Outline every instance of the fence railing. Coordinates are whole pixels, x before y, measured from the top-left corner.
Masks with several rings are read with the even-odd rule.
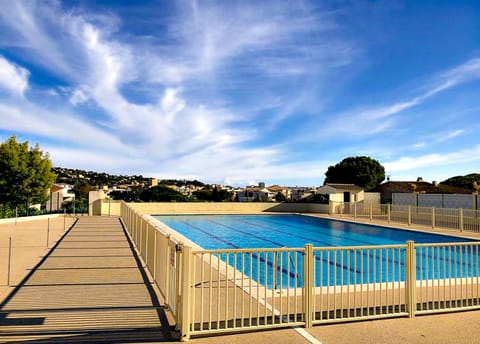
[[[418,314],[480,308],[479,253],[480,242],[472,242],[429,244],[416,244],[410,240],[406,244],[334,247],[313,247],[310,243],[301,248],[229,249],[207,250],[195,249],[183,244],[142,215],[138,214],[123,202],[121,208],[123,222],[172,313],[183,339],[193,336],[258,329],[297,326],[310,327],[315,324],[404,316],[413,317]],[[383,216],[398,213],[397,209],[387,214],[367,211],[368,216]],[[364,214],[360,211],[357,216]]]
[[[178,263],[181,253],[179,249],[179,242],[170,237],[170,235],[162,232],[153,224],[148,222],[143,215],[137,213],[125,203],[121,203],[121,217],[130,236],[160,292],[164,299],[165,305],[168,306],[178,325],[181,321],[178,307],[179,297],[178,280],[181,276],[180,268]]]
[[[415,225],[428,226],[433,228],[438,227],[452,229],[456,229],[463,231],[480,232],[480,210],[466,209],[432,208],[434,207],[418,207],[402,205],[360,203],[334,203],[331,204],[331,214],[346,217],[360,218],[388,222],[396,222],[409,225]]]

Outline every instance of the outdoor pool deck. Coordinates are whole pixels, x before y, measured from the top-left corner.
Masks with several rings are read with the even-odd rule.
[[[152,289],[145,273],[130,244],[118,218],[96,217],[81,217],[40,263],[0,304],[0,342],[83,342],[141,342],[173,339],[163,308]]]
[[[161,297],[155,294],[125,234],[118,218],[114,217],[82,217],[42,262],[8,297],[0,301],[0,342],[10,342],[14,341],[35,343],[46,342],[135,342],[176,341],[176,336],[167,323]],[[401,318],[323,325],[297,331],[293,328],[191,339],[199,343],[241,343],[245,342],[260,343],[266,342],[289,343],[448,343],[470,343],[477,338],[480,327],[480,311],[461,312],[417,317],[413,319]],[[238,298],[252,303],[255,310],[256,300],[229,281],[232,290],[236,287]],[[214,274],[212,280],[226,283],[223,277]],[[480,234],[464,233],[470,237],[480,238]],[[219,303],[225,308],[221,294]],[[443,231],[449,234],[455,234],[451,231]],[[217,302],[216,296],[211,302]],[[206,262],[196,261],[201,265]],[[37,256],[29,259],[41,258]]]

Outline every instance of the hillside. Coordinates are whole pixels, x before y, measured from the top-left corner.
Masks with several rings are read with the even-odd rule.
[[[463,176],[457,176],[449,178],[446,180],[441,182],[440,184],[452,186],[460,187],[472,190],[476,189],[475,188],[474,183],[476,182],[477,188],[480,184],[480,174],[478,173],[473,173]],[[477,191],[479,191],[478,188]]]
[[[84,170],[59,167],[53,167],[52,170],[57,176],[55,183],[63,183],[75,185],[79,182],[87,183],[92,186],[101,186],[108,185],[108,186],[125,184],[130,185],[143,185],[148,178],[141,175],[113,175],[103,172],[88,171]],[[158,184],[175,185],[179,186],[187,184],[199,187],[206,185],[202,182],[197,180],[190,181],[190,180],[164,179],[158,180]]]
[[[53,167],[52,170],[57,176],[55,183],[75,184],[80,181],[85,181],[89,184],[93,186],[109,185],[128,184],[140,184],[144,182],[145,178],[141,175],[135,175],[131,176],[123,175],[111,175],[103,172],[101,173],[92,171],[88,171],[77,169],[73,169],[58,167]]]

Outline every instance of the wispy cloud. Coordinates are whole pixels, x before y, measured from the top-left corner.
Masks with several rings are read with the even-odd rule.
[[[462,164],[472,162],[480,161],[480,146],[478,145],[469,149],[465,149],[448,153],[438,153],[412,157],[402,157],[396,160],[384,163],[385,169],[390,172],[406,171],[416,169],[423,167],[436,167],[436,168],[447,165],[452,166],[456,164]]]
[[[283,153],[277,149],[243,148],[243,144],[254,141],[256,129],[240,124],[256,112],[244,112],[235,104],[223,105],[218,83],[239,81],[238,73],[260,73],[270,78],[286,77],[311,74],[349,63],[353,54],[352,46],[340,40],[325,39],[324,33],[335,31],[336,24],[328,14],[308,12],[294,4],[254,3],[239,3],[233,6],[207,4],[194,2],[180,4],[175,22],[170,22],[165,41],[174,42],[161,45],[156,40],[144,42],[136,46],[122,39],[121,22],[115,15],[93,16],[80,8],[65,11],[55,2],[19,2],[7,13],[5,6],[0,13],[2,25],[9,33],[9,44],[18,44],[39,65],[67,81],[68,92],[60,92],[71,105],[78,106],[89,100],[109,119],[93,119],[94,114],[69,114],[68,121],[61,123],[75,128],[74,142],[88,148],[94,141],[130,151],[137,149],[147,159],[165,164],[174,164],[179,173],[211,174],[213,170],[223,171],[214,176],[219,179],[222,173],[229,174],[232,180],[242,179],[241,175],[246,173],[250,177],[261,178],[261,171],[269,169],[268,164],[276,164],[275,157]],[[67,130],[60,134],[50,125],[29,114],[31,109],[58,123],[58,116],[26,100],[20,104],[2,105],[2,118],[21,120],[29,125],[17,126],[4,125],[3,129],[13,129],[62,140],[73,134]],[[138,103],[123,94],[123,90],[139,83],[149,88],[151,94],[157,93],[146,103]],[[197,97],[190,98],[191,90],[200,79],[212,85],[213,99],[204,98],[200,103]],[[292,115],[301,101],[293,99],[286,103],[282,100],[278,120]],[[308,42],[298,43],[299,36],[311,37]],[[292,51],[294,58],[285,54],[285,50]],[[263,168],[257,161],[265,161]],[[224,19],[227,10],[229,20]],[[55,38],[53,32],[59,33]]]
[[[394,103],[389,105],[375,106],[370,106],[366,108],[355,108],[336,114],[329,116],[334,119],[323,128],[322,133],[347,133],[354,136],[369,136],[384,132],[392,128],[397,122],[396,116],[401,114],[408,110],[420,105],[429,99],[458,85],[480,78],[480,58],[474,58],[460,65],[445,71],[439,73],[423,81],[417,88],[418,95],[404,101]],[[445,141],[462,133],[461,131],[455,133],[451,136],[445,137]]]
[[[22,96],[28,86],[28,80],[30,73],[26,69],[16,65],[0,55],[0,87],[15,95]]]

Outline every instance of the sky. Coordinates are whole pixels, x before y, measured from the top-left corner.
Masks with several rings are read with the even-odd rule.
[[[0,1],[0,141],[16,135],[18,141],[38,144],[50,157],[55,166],[119,174],[141,174],[147,177],[187,179],[199,179],[205,182],[238,185],[258,183],[288,185],[317,186],[322,184],[328,167],[350,156],[369,156],[382,164],[391,180],[412,180],[441,181],[453,176],[480,172],[480,1],[321,1],[248,1],[101,1]]]

